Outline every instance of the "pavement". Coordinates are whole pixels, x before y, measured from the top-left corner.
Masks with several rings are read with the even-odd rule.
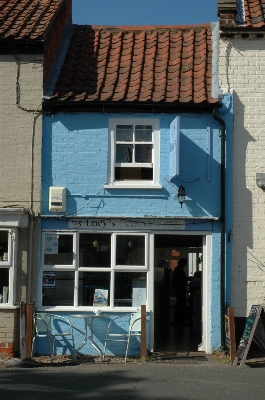
[[[33,399],[44,400],[79,400],[84,399],[121,400],[128,400],[135,399],[140,400],[151,399],[162,400],[166,399],[175,400],[211,399],[216,400],[265,400],[265,363],[246,364],[241,367],[216,361],[213,356],[207,356],[202,358],[188,357],[161,357],[142,363],[138,360],[132,360],[125,364],[119,360],[101,362],[93,360],[78,362],[42,363],[32,360],[5,360],[0,371],[0,400],[8,400],[15,398],[22,400],[29,400]]]

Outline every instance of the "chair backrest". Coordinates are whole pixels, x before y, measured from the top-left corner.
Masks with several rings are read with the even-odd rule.
[[[44,335],[48,334],[48,335],[52,333],[51,320],[50,315],[45,313],[36,313],[34,317],[35,322],[35,326],[36,332],[38,335]]]
[[[139,312],[132,314],[130,318],[130,328],[132,331],[136,331],[141,332],[141,313]]]

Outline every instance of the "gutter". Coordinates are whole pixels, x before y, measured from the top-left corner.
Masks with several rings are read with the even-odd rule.
[[[221,346],[224,350],[225,345],[224,328],[224,320],[223,316],[225,311],[225,222],[226,218],[225,211],[225,194],[226,196],[225,189],[225,161],[226,157],[225,152],[225,122],[218,114],[218,110],[216,107],[213,111],[213,115],[214,119],[220,123],[220,127],[221,133],[220,132],[221,142],[221,211],[220,222],[221,226],[220,257],[220,302],[221,324]]]

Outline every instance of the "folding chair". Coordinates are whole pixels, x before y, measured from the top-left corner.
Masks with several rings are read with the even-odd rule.
[[[127,358],[130,341],[130,340],[132,336],[136,336],[140,337],[141,335],[141,314],[142,313],[138,312],[137,313],[129,314],[124,314],[120,316],[114,318],[109,324],[107,329],[105,345],[104,348],[103,359],[104,361],[106,350],[107,344],[109,341],[118,342],[126,342],[125,364],[127,362]],[[128,331],[123,333],[117,332],[117,323],[116,325],[117,320],[124,318],[126,316],[130,316],[129,322]]]
[[[34,326],[35,330],[35,334],[33,339],[32,346],[31,357],[34,353],[34,346],[36,338],[48,338],[49,347],[51,362],[53,362],[53,359],[55,344],[56,341],[61,342],[72,341],[74,354],[74,360],[76,357],[76,353],[72,325],[70,321],[65,317],[53,314],[43,313],[35,313],[33,317]],[[62,331],[60,332],[54,332],[53,327],[57,324],[57,329]]]

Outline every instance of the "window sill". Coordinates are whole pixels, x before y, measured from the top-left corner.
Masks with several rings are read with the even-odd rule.
[[[65,312],[69,313],[69,318],[71,315],[71,313],[81,313],[90,314],[90,312],[93,316],[96,307],[88,306],[70,307],[72,306],[40,306],[37,308],[39,313],[40,311],[49,313],[50,312]],[[123,312],[136,312],[141,310],[141,307],[129,307],[124,306],[122,307],[116,307],[110,308],[104,307],[106,308],[100,308],[102,314],[107,314]],[[146,308],[146,312],[150,312],[150,308]]]
[[[20,307],[20,305],[13,305],[6,303],[1,303],[0,306],[0,310],[7,309],[19,309]]]
[[[162,185],[154,184],[139,184],[133,183],[129,184],[120,183],[122,184],[116,183],[118,184],[108,184],[103,186],[104,188],[109,189],[142,189],[153,190],[162,189]]]

